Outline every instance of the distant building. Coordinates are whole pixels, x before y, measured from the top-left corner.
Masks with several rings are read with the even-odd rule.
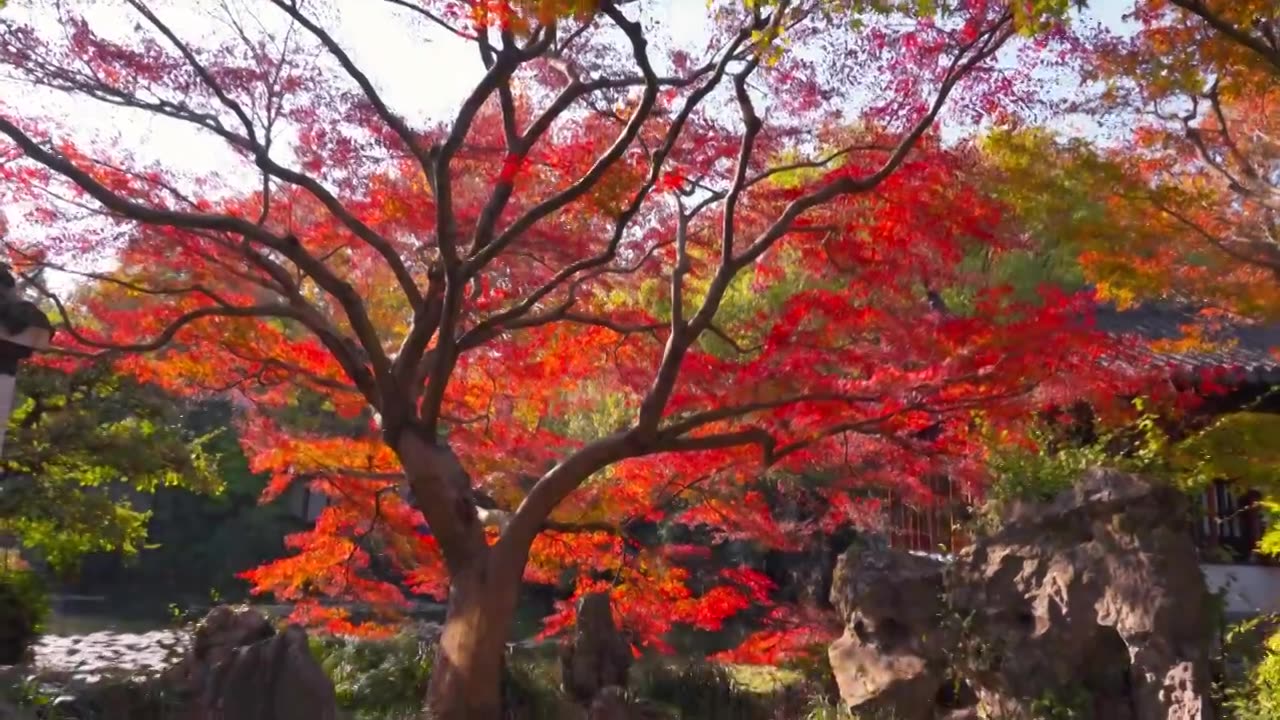
[[[1180,389],[1197,389],[1206,376],[1221,388],[1201,395],[1203,401],[1188,422],[1206,421],[1215,416],[1247,409],[1256,412],[1280,414],[1280,328],[1280,324],[1249,324],[1228,321],[1213,329],[1212,350],[1173,352],[1152,349],[1151,344],[1177,340],[1183,336],[1183,327],[1195,322],[1195,312],[1191,308],[1163,305],[1147,305],[1129,310],[1101,309],[1097,316],[1098,328],[1116,335],[1134,336],[1133,353],[1154,367],[1167,367],[1171,381]],[[1221,478],[1205,491],[1201,499],[1196,527],[1197,538],[1207,560],[1241,563],[1269,562],[1254,551],[1264,529],[1263,516],[1256,504],[1260,494],[1250,488],[1241,487],[1230,478]]]

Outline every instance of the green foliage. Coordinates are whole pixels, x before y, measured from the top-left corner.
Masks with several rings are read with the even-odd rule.
[[[134,556],[145,542],[149,512],[138,508],[159,489],[180,487],[203,493],[218,493],[222,487],[215,471],[217,458],[207,450],[213,435],[194,436],[184,431],[175,404],[154,390],[117,378],[103,368],[91,368],[68,374],[38,367],[26,368],[17,388],[20,394],[12,416],[3,464],[4,480],[0,490],[0,531],[12,535],[25,547],[35,551],[56,570],[68,569],[91,552],[115,551]]]
[[[334,683],[340,707],[351,714],[353,720],[405,720],[418,717],[432,667],[434,646],[406,631],[389,639],[376,640],[330,636],[312,638],[310,649]],[[508,655],[504,687],[507,705],[522,709],[520,716],[536,720],[560,720],[571,707],[571,702],[560,692],[558,670],[554,655],[535,651]]]
[[[640,666],[633,674],[633,684],[636,694],[678,711],[680,717],[717,718],[752,717],[754,695],[742,687],[726,667],[701,663],[651,663]]]
[[[1245,411],[1220,416],[1178,446],[1178,459],[1188,472],[1203,478],[1230,477],[1269,496],[1280,497],[1280,443],[1275,442],[1280,436],[1280,415]]]
[[[34,642],[48,617],[50,610],[47,591],[38,575],[24,566],[10,565],[6,556],[6,562],[0,569],[0,647],[6,652],[24,652]],[[0,664],[11,664],[21,658],[15,657],[0,658]]]
[[[851,720],[828,695],[825,679],[817,679],[800,673],[750,666],[719,665],[698,661],[677,662],[648,658],[632,668],[631,683],[634,694],[671,712],[675,717],[700,720],[771,720],[778,717],[811,717],[823,720]]]
[[[1010,3],[1013,12],[1015,25],[1023,35],[1035,34],[1048,28],[1055,22],[1066,18],[1072,9],[1079,9],[1088,5],[1087,0],[1020,0]]]
[[[762,668],[711,664],[699,661],[673,662],[664,658],[643,658],[631,670],[629,701],[648,710],[646,717],[666,717],[690,720],[772,720],[783,716],[811,720],[855,720],[819,689],[825,685],[799,673]],[[340,707],[355,720],[406,720],[417,717],[429,678],[435,648],[412,633],[404,633],[388,639],[376,640],[329,636],[312,637],[310,649],[334,683]],[[582,716],[560,687],[559,663],[555,645],[514,650],[507,655],[504,689],[505,703],[517,716],[531,720],[560,720]]]
[[[1239,681],[1228,685],[1224,694],[1223,706],[1235,720],[1273,720],[1280,717],[1280,631],[1275,628],[1276,617],[1262,617],[1251,619],[1232,627],[1225,637],[1229,661],[1236,660],[1243,664],[1243,674]],[[1252,644],[1259,632],[1265,633],[1259,652],[1253,652]]]
[[[1217,478],[1231,478],[1242,486],[1256,490],[1263,495],[1259,503],[1262,510],[1273,518],[1280,516],[1280,442],[1280,416],[1246,410],[1216,417],[1211,423],[1176,445],[1173,451],[1173,462],[1179,477],[1187,487],[1201,487]],[[1280,555],[1280,524],[1269,522],[1257,549],[1262,555]]]
[[[1077,687],[1060,693],[1047,693],[1031,702],[1030,710],[1033,716],[1039,720],[1085,720],[1091,716],[1092,699],[1088,691],[1081,687]]]
[[[1032,433],[1033,445],[1029,447],[1010,443],[1006,437],[989,437],[989,461],[994,477],[987,494],[995,511],[1018,499],[1044,500],[1071,486],[1075,478],[1088,468],[1103,465],[1162,478],[1189,492],[1201,489],[1216,479],[1229,478],[1264,493],[1263,508],[1272,513],[1280,512],[1280,504],[1270,498],[1280,497],[1280,449],[1274,439],[1280,436],[1280,416],[1248,411],[1221,414],[1182,438],[1171,437],[1160,414],[1148,410],[1148,404],[1140,398],[1133,401],[1139,416],[1128,426],[1100,430],[1095,441],[1083,444],[1063,440],[1063,429],[1044,424]],[[1271,531],[1264,537],[1262,552],[1280,553],[1280,531]]]
[[[508,654],[507,658],[504,690],[507,707],[518,710],[517,715],[535,720],[555,720],[576,715],[572,701],[562,692],[557,654],[538,649],[534,650]]]
[[[961,266],[974,280],[973,286],[945,288],[941,293],[951,309],[962,314],[971,310],[974,295],[981,287],[1006,286],[1012,290],[1012,299],[1026,304],[1040,301],[1039,289],[1046,284],[1069,292],[1084,289],[1086,277],[1078,257],[1085,248],[1082,240],[1107,232],[1111,219],[1097,189],[1100,183],[1098,165],[1089,147],[1081,142],[1064,142],[1041,128],[1011,130],[993,130],[978,142],[985,164],[976,178],[993,197],[1007,207],[1013,224],[1006,233],[1022,240],[1017,247],[994,249],[982,243],[966,254]],[[1059,165],[1071,162],[1073,172],[1059,172]]]
[[[1045,500],[1070,487],[1076,478],[1090,467],[1107,466],[1164,479],[1191,494],[1225,477],[1262,493],[1261,509],[1273,518],[1280,516],[1280,447],[1274,440],[1280,436],[1280,416],[1247,410],[1219,415],[1203,426],[1176,440],[1170,436],[1160,415],[1148,410],[1144,399],[1133,401],[1140,415],[1130,426],[1102,430],[1095,441],[1083,444],[1064,441],[1062,429],[1044,425],[1032,435],[1032,447],[1014,444],[1001,437],[989,437],[989,463],[993,476],[987,492],[988,501],[978,516],[979,525],[988,529],[995,527],[1012,504],[1020,500]],[[1270,521],[1257,549],[1261,554],[1280,555],[1280,524]]]
[[[870,720],[862,718],[856,718],[842,703],[833,701],[822,696],[818,696],[812,700],[802,720]]]
[[[981,524],[993,528],[1011,505],[1019,501],[1044,501],[1069,488],[1082,473],[1090,468],[1104,466],[1171,480],[1181,479],[1190,488],[1189,475],[1178,473],[1170,437],[1161,425],[1158,414],[1143,411],[1145,404],[1141,398],[1133,401],[1140,413],[1133,425],[1101,431],[1093,442],[1083,443],[1064,441],[1062,428],[1043,423],[1031,432],[1032,446],[1013,443],[1005,436],[993,435],[988,439],[989,452],[988,459],[992,477],[987,492],[987,502],[979,518]]]
[[[233,409],[228,402],[218,401],[185,406],[182,419],[184,432],[196,436],[212,435],[204,449],[217,460],[215,472],[222,482],[222,491],[215,494],[191,493],[182,488],[164,489],[155,498],[157,511],[148,526],[148,546],[118,579],[128,592],[137,587],[164,587],[165,600],[175,599],[175,593],[190,602],[203,603],[211,589],[231,600],[243,599],[248,586],[235,575],[283,553],[283,536],[305,528],[306,524],[291,513],[283,500],[263,505],[258,501],[267,479],[251,471],[234,428]]]
[[[1091,444],[1081,447],[1068,447],[1055,452],[1049,451],[1052,435],[1049,430],[1038,430],[1033,434],[1034,448],[1005,444],[997,444],[989,460],[994,474],[987,496],[991,510],[1002,509],[1019,500],[1046,500],[1069,488],[1082,471],[1106,462],[1109,456],[1102,444]]]
[[[431,648],[409,632],[384,640],[354,640],[337,637],[312,638],[312,652],[334,683],[340,707],[351,712],[355,720],[379,720],[398,717],[414,717],[420,708],[431,666]]]
[[[0,677],[0,716],[8,720],[71,720],[52,706],[57,697],[55,693],[25,675],[10,673]]]

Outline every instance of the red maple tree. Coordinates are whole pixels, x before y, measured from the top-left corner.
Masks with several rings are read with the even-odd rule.
[[[257,589],[297,603],[296,616],[354,630],[346,616],[316,598],[347,598],[393,608],[410,592],[448,599],[448,611],[427,701],[440,718],[496,718],[501,660],[522,584],[576,578],[576,592],[605,587],[640,644],[658,644],[674,622],[709,629],[771,595],[768,579],[746,568],[724,568],[713,585],[692,591],[681,558],[699,548],[636,543],[622,531],[632,522],[676,522],[782,549],[860,518],[851,491],[883,483],[927,501],[926,477],[939,473],[975,486],[982,481],[978,429],[1017,420],[1031,401],[1090,368],[1097,340],[1079,325],[1088,299],[1053,297],[1022,307],[996,288],[980,292],[972,312],[950,313],[935,301],[940,290],[970,282],[959,262],[972,247],[1006,243],[1001,207],[964,183],[965,148],[944,146],[931,130],[953,95],[963,120],[979,120],[1017,99],[1017,73],[994,59],[1017,36],[1013,15],[1002,1],[947,2],[936,16],[909,2],[882,16],[860,2],[715,2],[705,49],[669,42],[645,2],[390,1],[411,20],[469,39],[487,71],[448,123],[417,125],[398,113],[335,36],[323,11],[289,0],[270,0],[271,20],[229,13],[229,35],[187,39],[141,0],[127,0],[140,28],[121,38],[67,13],[57,34],[12,18],[0,22],[0,63],[35,85],[184,124],[227,145],[229,164],[197,176],[103,141],[75,143],[57,135],[66,124],[8,97],[0,102],[0,131],[9,139],[2,191],[16,222],[8,244],[19,271],[73,274],[94,286],[71,303],[39,283],[61,315],[63,352],[111,355],[121,368],[180,393],[232,392],[242,402],[245,444],[256,470],[272,473],[268,499],[302,480],[332,499],[312,529],[288,539],[294,555],[248,573]],[[808,615],[779,611],[743,655],[765,661],[809,635]],[[762,475],[824,503],[809,523],[780,518],[758,487]],[[279,412],[304,402],[346,420],[298,427]],[[567,610],[548,620],[552,633],[571,617]]]

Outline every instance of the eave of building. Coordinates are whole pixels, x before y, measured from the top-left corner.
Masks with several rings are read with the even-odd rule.
[[[1215,382],[1241,386],[1271,387],[1280,384],[1280,325],[1259,323],[1236,318],[1215,323],[1209,338],[1213,342],[1207,347],[1184,351],[1166,351],[1152,346],[1161,342],[1176,342],[1186,337],[1186,327],[1204,323],[1197,308],[1189,305],[1166,303],[1149,303],[1121,310],[1109,304],[1097,307],[1095,319],[1097,329],[1115,336],[1132,338],[1135,342],[1125,344],[1123,362],[1153,368],[1168,368],[1173,379],[1193,382],[1210,376]]]

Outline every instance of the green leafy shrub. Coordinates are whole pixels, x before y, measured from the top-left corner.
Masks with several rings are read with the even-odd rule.
[[[340,708],[351,712],[354,720],[391,720],[416,717],[420,710],[430,672],[433,648],[414,634],[406,632],[384,640],[357,639],[333,636],[312,638],[312,651],[334,684]]]
[[[824,696],[819,696],[811,699],[802,720],[874,720],[872,719],[853,715],[841,702],[832,700]]]
[[[833,703],[828,678],[816,672],[810,676],[808,667],[788,670],[714,664],[701,661],[674,661],[663,658],[644,658],[631,668],[629,699],[644,717],[692,720],[851,720],[851,716]],[[354,720],[407,720],[417,718],[430,676],[434,646],[409,631],[386,640],[373,640],[331,636],[313,636],[311,650],[334,684],[340,706]],[[521,720],[571,720],[584,714],[561,690],[558,656],[554,646],[518,649],[508,654],[503,681],[504,704],[512,717]]]
[[[1234,720],[1275,720],[1280,717],[1280,629],[1276,628],[1276,617],[1264,617],[1250,620],[1233,627],[1228,633],[1226,658],[1228,682],[1223,699],[1224,708]],[[1260,632],[1264,633],[1260,645],[1256,639]]]
[[[1087,690],[1078,687],[1074,687],[1056,693],[1052,692],[1047,692],[1031,703],[1031,711],[1034,717],[1046,720],[1083,720],[1091,716],[1089,709],[1092,705],[1092,700]]]
[[[1186,467],[1158,415],[1146,410],[1147,402],[1137,398],[1132,402],[1139,416],[1129,425],[1116,428],[1099,428],[1092,442],[1075,442],[1064,436],[1064,430],[1045,423],[1030,434],[1031,445],[1012,442],[1007,436],[994,432],[988,437],[990,480],[986,493],[986,500],[977,519],[980,529],[993,530],[999,526],[1010,508],[1019,501],[1046,501],[1071,488],[1086,470],[1097,467],[1109,467],[1171,481],[1187,490],[1204,485],[1202,474]]]
[[[10,668],[4,672],[0,672],[0,718],[7,720],[67,720],[52,706],[57,696],[30,678],[18,668]]]
[[[659,662],[653,661],[640,664],[631,671],[632,688],[636,696],[655,702],[676,712],[678,717],[706,720],[731,720],[767,717],[764,696],[740,683],[727,666],[700,662]]]
[[[11,665],[21,661],[42,630],[50,611],[47,591],[43,582],[37,575],[26,567],[12,566],[7,563],[0,567],[0,664]]]
[[[578,709],[562,690],[558,658],[552,645],[542,648],[508,654],[504,679],[504,703],[513,716],[524,720],[558,720],[576,717]]]
[[[116,553],[131,559],[146,545],[149,513],[143,505],[164,489],[183,488],[206,495],[221,492],[216,456],[207,450],[213,434],[197,436],[182,427],[181,407],[156,389],[115,375],[109,365],[96,364],[68,373],[36,366],[23,371],[15,406],[8,422],[9,441],[0,466],[7,477],[5,491],[0,497],[0,531],[33,552],[58,573],[73,573],[85,557],[98,553]]]

